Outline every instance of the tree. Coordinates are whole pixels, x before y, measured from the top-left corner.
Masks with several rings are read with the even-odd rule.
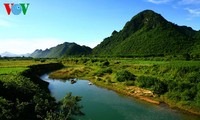
[[[112,36],[118,33],[115,29],[112,33]]]
[[[65,120],[71,119],[71,116],[74,115],[83,115],[83,113],[81,111],[82,106],[79,105],[78,102],[81,101],[81,97],[79,96],[72,96],[72,93],[68,93],[60,102],[60,112],[63,113],[64,119]]]
[[[130,72],[126,70],[122,70],[122,71],[117,72],[116,76],[116,80],[120,82],[129,81],[134,81],[136,76]]]
[[[190,55],[191,54],[187,53],[183,55],[184,59],[187,61],[191,60],[190,59]]]
[[[81,110],[82,106],[79,105],[78,102],[81,101],[81,97],[79,96],[72,96],[72,93],[68,93],[61,101],[59,101],[58,105],[58,109],[54,111],[47,111],[47,114],[45,120],[73,120],[73,115],[77,116],[78,115],[84,115],[82,111]]]

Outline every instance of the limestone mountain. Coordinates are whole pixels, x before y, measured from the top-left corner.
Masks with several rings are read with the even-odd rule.
[[[57,58],[70,56],[74,56],[87,55],[91,53],[92,49],[86,46],[81,46],[75,43],[71,43],[65,42],[65,43],[58,45],[55,47],[53,47],[49,49],[43,50],[45,51],[41,50],[38,50],[38,49],[33,52],[30,56],[30,57],[39,58]]]
[[[146,10],[142,12],[133,17],[130,21],[127,22],[122,30],[118,32],[114,31],[110,37],[106,38],[98,45],[93,49],[93,54],[101,56],[153,56],[166,55],[183,54],[187,53],[192,54],[199,54],[200,52],[200,51],[199,51],[195,49],[200,49],[200,31],[198,32],[189,27],[185,26],[179,26],[166,20],[166,19],[159,14],[151,10]]]

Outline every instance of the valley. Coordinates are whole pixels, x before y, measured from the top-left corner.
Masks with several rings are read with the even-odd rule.
[[[48,79],[53,79],[53,81],[64,81],[62,83],[70,79],[78,79],[87,80],[100,87],[115,91],[118,94],[124,95],[134,99],[136,98],[140,101],[145,101],[141,104],[147,104],[148,102],[162,108],[167,110],[169,108],[163,108],[161,107],[164,103],[175,110],[181,111],[179,114],[187,113],[180,118],[173,116],[177,119],[192,119],[197,120],[199,117],[199,84],[199,71],[200,61],[194,61],[176,60],[168,61],[161,58],[123,58],[91,58],[85,57],[79,58],[51,59],[43,59],[40,61],[32,59],[26,60],[10,59],[4,60],[0,60],[1,67],[0,70],[0,78],[2,86],[1,89],[1,103],[2,105],[0,109],[5,111],[0,118],[7,119],[17,118],[40,119],[53,119],[57,115],[50,112],[56,108],[56,103],[55,98],[51,97],[47,89],[49,85],[38,79],[34,74],[42,75],[49,72],[47,71],[57,70],[50,73]],[[62,100],[66,93],[72,92],[81,97],[82,94],[78,94],[75,92],[82,88],[73,88],[73,89],[61,92],[59,94],[63,93],[61,97],[56,101]],[[41,107],[47,106],[42,111],[34,111],[28,103],[34,101],[36,106]],[[61,62],[64,66],[55,68],[50,66]],[[82,109],[84,114],[88,117],[85,111],[84,107],[87,107],[87,103]],[[40,97],[41,101],[35,101],[37,96]],[[32,111],[30,114],[25,113],[27,110]],[[45,102],[41,99],[48,100],[48,103],[43,103]],[[43,92],[38,96],[38,90]],[[86,102],[84,99],[89,99],[83,96],[82,100]],[[18,106],[23,104],[23,108],[18,108]],[[71,98],[66,96],[66,100]],[[16,112],[11,117],[12,112]],[[79,80],[78,83],[74,83],[74,85],[79,84]],[[77,103],[80,99],[77,97]],[[90,85],[85,83],[87,87]],[[34,94],[34,98],[30,97]],[[11,109],[15,107],[15,111]],[[28,66],[34,66],[29,68]],[[14,93],[17,96],[13,96]],[[41,118],[37,116],[41,116]]]
[[[80,119],[84,118],[89,119],[86,112],[84,114],[84,108],[90,106],[90,111],[95,108],[96,102],[93,107],[89,104],[80,105],[91,97],[83,93],[83,99],[80,93],[75,97],[73,92],[81,93],[80,88],[72,88],[72,94],[68,88],[73,87],[68,84],[72,79],[75,86],[81,84],[83,88],[88,89],[91,84],[92,91],[89,92],[94,95],[91,99],[97,96],[94,91],[102,91],[101,96],[108,94],[120,101],[123,101],[121,107],[118,102],[117,109],[115,106],[114,110],[120,111],[119,117],[132,119],[136,119],[131,111],[134,110],[133,102],[137,101],[137,108],[143,106],[141,111],[144,115],[147,106],[152,106],[147,111],[156,110],[153,116],[148,112],[152,119],[160,112],[159,109],[164,109],[163,112],[169,115],[161,114],[163,115],[156,117],[164,120],[172,114],[172,119],[188,120],[186,119],[198,120],[200,115],[200,31],[194,30],[190,27],[177,25],[167,20],[161,15],[151,10],[144,10],[136,15],[129,21],[125,25],[122,29],[118,31],[114,30],[111,35],[103,40],[103,41],[93,48],[75,43],[65,42],[43,50],[37,49],[32,53],[27,56],[17,57],[13,57],[18,55],[7,52],[0,57],[0,119],[5,120],[72,120],[76,118]],[[115,119],[117,112],[104,113],[109,117],[106,119]],[[53,87],[59,87],[54,91],[49,88],[54,82],[59,85]],[[102,98],[102,103],[113,102],[105,98]],[[128,105],[133,106],[126,111],[120,110],[123,109]],[[98,114],[96,117],[101,119],[103,115]],[[151,120],[151,118],[140,116],[142,120],[143,118]],[[58,89],[59,94],[52,94]],[[63,97],[57,98],[55,97],[60,94]],[[100,106],[100,111],[105,109],[101,106]],[[165,109],[162,105],[170,107]],[[89,85],[84,85],[90,81]],[[97,109],[96,113],[101,113]],[[125,99],[120,97],[124,95]],[[77,79],[82,81],[76,81]],[[131,117],[127,117],[129,114]]]

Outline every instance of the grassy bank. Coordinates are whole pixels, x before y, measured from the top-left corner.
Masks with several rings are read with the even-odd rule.
[[[200,61],[159,61],[131,59],[93,59],[86,58],[82,59],[66,59],[61,61],[66,67],[63,69],[54,72],[50,74],[51,79],[52,78],[67,79],[72,78],[76,78],[87,79],[98,85],[106,88],[111,89],[123,94],[139,98],[140,99],[157,104],[164,102],[168,104],[172,107],[177,108],[191,112],[191,113],[200,114],[200,78]]]

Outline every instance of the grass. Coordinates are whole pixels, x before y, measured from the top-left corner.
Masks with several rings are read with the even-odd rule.
[[[21,60],[9,59],[7,60],[0,60],[0,68],[3,67],[7,67],[5,68],[10,67],[26,67],[31,65],[44,64],[52,62],[57,62],[53,60],[47,60],[44,62],[37,61],[33,60]]]
[[[29,69],[26,67],[19,67],[13,68],[15,67],[11,67],[9,68],[0,68],[0,75],[3,74],[17,74],[21,72],[24,72],[22,71]]]
[[[42,64],[44,64],[52,62],[57,62],[54,60],[47,60],[44,62],[36,61],[32,59],[33,60],[20,60],[12,59],[9,59],[5,60],[0,60],[0,75],[3,74],[17,74],[23,71],[28,69],[28,66]]]
[[[200,65],[200,61],[180,61],[176,60],[178,61],[172,61],[164,65],[176,68],[185,67],[199,67]]]

